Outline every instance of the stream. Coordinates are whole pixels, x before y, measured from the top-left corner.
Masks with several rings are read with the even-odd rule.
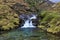
[[[36,28],[21,28],[23,29],[18,30],[20,29],[13,30],[9,32],[1,34],[0,36],[0,40],[60,40],[60,37],[50,34],[40,29]]]
[[[35,28],[37,27],[33,25],[32,20],[32,19],[36,19],[36,16],[35,15],[31,15],[33,16],[31,17],[26,16],[28,17],[27,20],[24,20],[25,22],[23,26],[20,28]]]
[[[0,40],[60,40],[60,37],[50,34],[45,31],[44,31],[40,29],[35,27],[37,26],[33,25],[34,24],[32,20],[32,19],[36,19],[36,16],[34,15],[30,16],[32,17],[28,16],[27,17],[26,19],[24,15],[23,17],[21,16],[19,17],[23,19],[21,20],[25,20],[24,21],[23,25],[19,28],[15,30],[9,31],[11,32],[4,33],[0,35]]]

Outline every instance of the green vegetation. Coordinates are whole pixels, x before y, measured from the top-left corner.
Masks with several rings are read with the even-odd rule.
[[[43,29],[43,30],[47,30],[49,32],[55,33],[60,32],[60,13],[57,11],[42,11],[40,15],[42,17],[43,17],[40,22],[40,26],[37,27],[39,27]]]
[[[0,4],[0,29],[3,30],[7,30],[12,29],[18,26],[19,22],[19,19],[17,14],[11,9],[6,5]]]

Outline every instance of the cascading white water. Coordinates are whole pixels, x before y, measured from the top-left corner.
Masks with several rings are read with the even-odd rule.
[[[36,19],[36,16],[34,14],[33,16],[27,19],[24,24],[21,28],[35,28],[35,27],[32,22],[32,19]]]

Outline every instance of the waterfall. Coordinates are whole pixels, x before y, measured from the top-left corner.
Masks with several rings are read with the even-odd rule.
[[[28,17],[28,18],[25,22],[23,26],[20,28],[34,28],[37,27],[33,25],[32,20],[32,19],[36,19],[36,16],[34,14],[32,17]]]

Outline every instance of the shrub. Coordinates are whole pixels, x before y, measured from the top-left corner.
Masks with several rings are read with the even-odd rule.
[[[1,5],[0,3],[0,29],[5,30],[13,29],[13,28],[17,27],[19,23],[19,19],[17,14],[11,9],[6,5]]]
[[[41,16],[42,17],[43,17],[40,22],[40,26],[37,26],[43,29],[48,31],[49,32],[55,33],[60,32],[60,13],[57,11],[44,11],[40,14]]]

